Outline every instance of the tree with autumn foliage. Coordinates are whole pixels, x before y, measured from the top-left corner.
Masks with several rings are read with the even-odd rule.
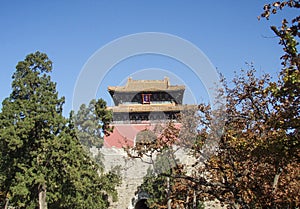
[[[155,151],[156,155],[161,155],[167,150],[173,150],[164,143],[169,137],[173,147],[180,145],[188,148],[195,161],[191,166],[178,162],[166,172],[156,173],[146,177],[142,187],[150,196],[147,202],[150,208],[197,208],[201,201],[216,200],[228,208],[300,208],[300,140],[299,136],[300,120],[300,57],[298,50],[298,43],[300,35],[300,15],[291,20],[283,20],[280,27],[271,26],[271,30],[280,38],[279,44],[283,46],[284,53],[282,57],[282,69],[277,80],[266,74],[260,77],[256,75],[255,67],[250,65],[248,70],[243,71],[235,76],[231,83],[227,83],[226,79],[222,78],[221,82],[225,88],[219,91],[221,97],[225,99],[224,109],[213,109],[210,105],[200,104],[197,112],[198,132],[189,143],[181,143],[180,134],[174,134],[166,134],[150,144],[139,145],[139,152],[135,151],[141,156]],[[278,1],[264,6],[264,10],[260,18],[267,18],[283,9],[300,9],[300,1],[289,0],[287,1]]]

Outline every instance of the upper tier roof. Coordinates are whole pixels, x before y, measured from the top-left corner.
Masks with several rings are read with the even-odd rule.
[[[150,92],[157,91],[168,91],[185,90],[185,86],[183,85],[170,85],[170,83],[169,78],[166,77],[162,80],[133,80],[132,78],[128,78],[127,82],[125,86],[110,86],[108,87],[108,91],[117,92],[137,92],[146,91]]]

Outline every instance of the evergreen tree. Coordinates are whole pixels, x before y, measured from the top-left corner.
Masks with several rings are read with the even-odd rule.
[[[75,117],[75,122],[78,135],[81,143],[88,149],[93,146],[96,146],[97,148],[101,148],[103,144],[103,134],[108,135],[112,128],[108,125],[112,120],[112,112],[106,109],[106,102],[102,99],[96,100],[94,99],[90,101],[89,105],[82,104]]]
[[[99,166],[104,167],[104,162],[103,164],[104,157],[102,153],[98,150],[103,146],[103,135],[109,135],[113,128],[110,124],[112,120],[112,112],[109,110],[107,110],[106,102],[102,99],[94,100],[93,98],[88,105],[82,104],[79,109],[75,116],[75,127],[77,135],[86,152],[90,154],[98,164]],[[90,147],[91,148],[94,146],[99,149],[95,152],[91,153]]]
[[[24,61],[19,62],[16,67],[16,71],[13,76],[12,89],[10,96],[3,101],[2,111],[0,114],[0,145],[1,149],[0,182],[2,194],[0,196],[2,205],[7,204],[9,199],[9,204],[17,208],[77,208],[107,208],[108,204],[108,194],[115,194],[114,187],[118,180],[113,174],[103,175],[100,168],[87,156],[77,138],[74,128],[73,119],[67,120],[62,115],[62,107],[64,102],[64,98],[59,98],[56,89],[56,84],[53,82],[48,74],[52,71],[52,63],[45,53],[36,52],[27,56]],[[109,178],[114,180],[112,184],[108,184]]]

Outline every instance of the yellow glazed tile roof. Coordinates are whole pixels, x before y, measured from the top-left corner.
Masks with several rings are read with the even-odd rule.
[[[108,87],[108,91],[127,92],[134,92],[139,91],[137,92],[144,91],[159,91],[157,90],[165,91],[184,90],[186,86],[182,85],[170,85],[170,83],[169,78],[166,77],[162,80],[133,80],[132,78],[128,78],[127,82],[125,86],[110,86]]]

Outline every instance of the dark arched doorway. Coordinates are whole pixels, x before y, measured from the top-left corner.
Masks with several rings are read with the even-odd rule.
[[[146,199],[141,199],[143,200],[139,200],[136,204],[134,208],[135,209],[149,209],[149,208],[146,204]]]

